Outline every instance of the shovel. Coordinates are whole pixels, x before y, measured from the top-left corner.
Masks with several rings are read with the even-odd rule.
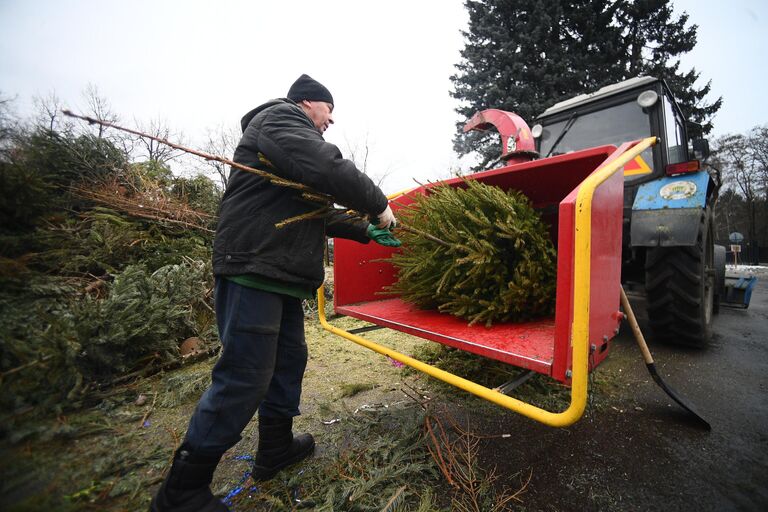
[[[695,410],[692,405],[672,388],[666,384],[658,373],[656,369],[654,361],[635,317],[623,288],[621,286],[621,303],[634,334],[637,343],[640,348],[648,370],[656,384],[660,387],[676,402],[693,416],[701,426],[707,430],[711,430],[711,425],[700,415]]]

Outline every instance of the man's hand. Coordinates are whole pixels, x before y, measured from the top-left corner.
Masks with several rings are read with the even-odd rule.
[[[376,225],[377,228],[382,229],[390,229],[396,227],[397,223],[396,219],[389,205],[388,205],[384,211],[378,215],[378,222]]]
[[[380,245],[391,247],[397,247],[401,246],[401,241],[394,237],[390,230],[385,228],[381,229],[371,224],[368,225],[367,232],[368,237]]]

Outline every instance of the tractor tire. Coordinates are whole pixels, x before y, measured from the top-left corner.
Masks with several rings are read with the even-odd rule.
[[[707,209],[701,219],[697,241],[694,246],[662,247],[648,249],[646,253],[645,275],[647,300],[647,310],[650,326],[656,340],[674,344],[702,348],[709,343],[711,335],[711,325],[714,303],[715,281],[713,237],[713,223]]]
[[[715,283],[713,306],[713,314],[719,314],[721,301],[725,295],[725,276],[726,254],[726,250],[725,246],[719,245],[714,245],[714,261]]]

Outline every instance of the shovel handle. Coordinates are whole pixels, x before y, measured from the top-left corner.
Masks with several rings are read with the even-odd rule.
[[[621,304],[632,329],[637,343],[645,360],[647,368],[655,383],[665,391],[665,393],[686,410],[707,430],[711,430],[711,426],[701,415],[697,413],[692,405],[672,388],[665,383],[657,371],[652,357],[638,324],[623,287],[620,287],[621,297]]]
[[[642,353],[644,359],[647,365],[653,365],[654,361],[638,324],[636,318],[623,288],[624,287],[620,287],[621,297],[621,303],[633,332],[637,343]]]

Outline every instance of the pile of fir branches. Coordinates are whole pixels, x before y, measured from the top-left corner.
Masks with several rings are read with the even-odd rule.
[[[199,260],[187,258],[180,263],[167,265],[151,272],[144,264],[129,265],[100,287],[98,295],[85,293],[79,280],[31,274],[21,283],[5,281],[0,293],[0,374],[4,391],[0,396],[0,411],[23,410],[28,407],[37,407],[41,412],[59,410],[65,405],[72,405],[90,392],[108,387],[122,376],[134,373],[148,375],[180,360],[179,343],[190,336],[202,339],[207,348],[214,345],[217,336],[210,292],[214,284],[209,259]],[[0,438],[12,428],[0,418]]]
[[[515,322],[552,315],[554,311],[556,280],[556,252],[545,224],[524,195],[517,191],[506,191],[471,180],[465,180],[465,187],[438,186],[430,189],[429,194],[417,196],[411,207],[400,210],[399,215],[412,230],[397,232],[403,243],[402,251],[394,254],[391,259],[397,270],[397,282],[388,289],[394,293],[399,293],[404,300],[426,309],[435,309],[468,320],[470,325],[481,322],[488,326],[495,322]],[[435,242],[416,232],[426,233],[443,241],[445,245]]]
[[[105,139],[35,127],[31,132],[19,131],[12,139],[0,140],[0,386],[0,437],[16,428],[10,423],[29,419],[33,411],[43,414],[77,406],[128,376],[146,375],[181,362],[179,344],[188,337],[202,338],[206,349],[215,347],[217,336],[211,296],[213,281],[210,264],[215,214],[221,191],[206,177],[175,177],[168,166],[156,161],[129,163],[129,156]]]

